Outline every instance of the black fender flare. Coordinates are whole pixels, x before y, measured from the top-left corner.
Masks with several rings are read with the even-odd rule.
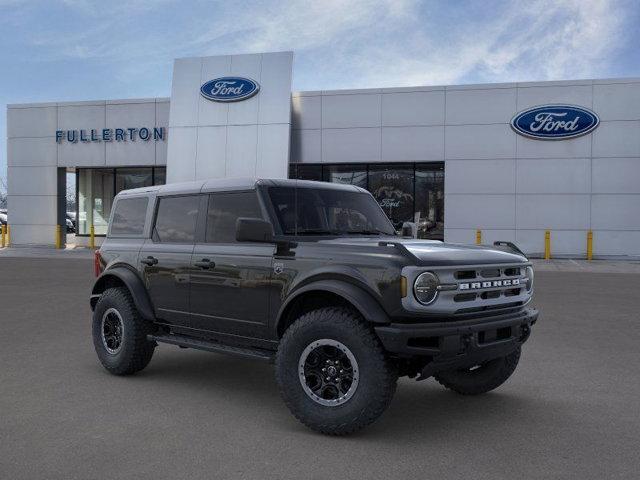
[[[136,273],[125,267],[113,267],[103,272],[96,281],[93,287],[91,297],[91,308],[93,310],[101,294],[105,291],[109,278],[115,278],[122,282],[128,289],[141,316],[146,320],[155,321],[154,311],[146,289],[142,280]]]
[[[322,292],[328,292],[339,296],[343,298],[354,306],[366,321],[378,324],[386,324],[390,323],[389,317],[380,304],[374,297],[362,288],[358,286],[342,280],[319,280],[307,284],[293,292],[283,304],[278,312],[276,326],[276,331],[279,331],[285,313],[294,301],[304,294],[315,291]]]

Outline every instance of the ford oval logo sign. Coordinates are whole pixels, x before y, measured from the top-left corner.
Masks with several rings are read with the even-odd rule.
[[[519,134],[533,139],[550,140],[559,140],[581,136],[593,131],[599,125],[599,118],[595,113],[583,107],[568,105],[545,105],[532,108],[519,113],[511,121],[512,128]]]
[[[212,101],[225,102],[230,102],[248,99],[258,93],[260,87],[256,81],[247,78],[237,77],[221,77],[209,81],[203,84],[200,89],[202,96]]]

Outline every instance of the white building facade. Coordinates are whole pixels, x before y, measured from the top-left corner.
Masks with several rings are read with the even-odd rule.
[[[180,59],[175,61],[171,99],[154,99],[8,105],[8,142],[9,218],[13,245],[54,245],[56,225],[64,223],[64,179],[69,170],[77,173],[78,239],[84,242],[92,224],[97,234],[104,233],[112,198],[118,190],[157,183],[232,176],[287,177],[354,183],[370,190],[396,225],[414,221],[419,237],[474,244],[478,228],[484,244],[499,240],[513,241],[528,254],[542,255],[546,230],[550,231],[553,256],[585,257],[588,232],[592,232],[595,257],[640,257],[640,79],[621,79],[301,92],[291,92],[292,52],[258,54]],[[531,126],[532,131],[518,131],[518,125]]]

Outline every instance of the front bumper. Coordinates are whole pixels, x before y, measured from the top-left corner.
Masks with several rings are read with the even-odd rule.
[[[528,339],[532,326],[538,318],[538,310],[531,308],[526,308],[518,312],[479,319],[450,322],[411,324],[392,323],[388,325],[375,327],[376,332],[387,351],[400,357],[424,357],[427,363],[418,379],[424,379],[440,371],[473,366],[486,361],[507,355],[515,350]]]

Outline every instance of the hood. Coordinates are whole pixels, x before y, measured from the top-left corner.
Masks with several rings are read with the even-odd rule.
[[[519,254],[492,247],[446,243],[432,240],[420,240],[397,237],[344,237],[328,240],[322,240],[318,243],[324,244],[359,247],[369,246],[373,248],[386,248],[378,246],[380,242],[391,242],[399,244],[418,260],[420,265],[431,266],[474,265],[522,263],[528,261],[525,257]]]

